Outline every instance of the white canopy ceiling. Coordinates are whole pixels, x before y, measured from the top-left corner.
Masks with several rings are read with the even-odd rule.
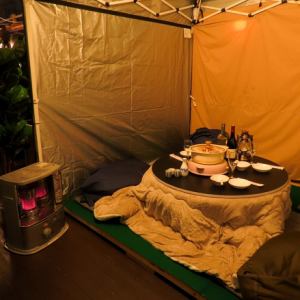
[[[163,23],[173,23],[177,25],[188,26],[188,27],[192,25],[193,10],[195,6],[195,1],[191,0],[106,0],[74,0],[70,1],[56,0],[36,0],[38,1],[74,7],[80,7],[91,10],[100,11],[116,15],[146,20],[146,19]]]
[[[190,27],[196,23],[203,22],[207,19],[224,12],[234,14],[242,15],[246,17],[252,17],[257,14],[273,8],[279,5],[288,3],[299,4],[300,1],[294,0],[36,0],[36,1],[68,6],[78,8],[83,8],[87,10],[98,11],[110,14],[162,23],[184,27]]]

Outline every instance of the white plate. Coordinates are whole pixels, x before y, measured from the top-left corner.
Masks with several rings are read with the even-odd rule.
[[[269,172],[272,168],[272,166],[266,164],[260,163],[253,163],[252,166],[253,169],[259,172]]]
[[[241,178],[231,178],[228,183],[233,187],[237,188],[238,189],[243,189],[247,188],[252,184],[249,181]]]

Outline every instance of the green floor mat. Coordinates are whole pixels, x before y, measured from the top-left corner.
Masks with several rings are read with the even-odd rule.
[[[131,250],[144,260],[153,265],[158,269],[161,270],[160,274],[166,274],[167,279],[173,278],[172,283],[180,282],[189,289],[209,300],[238,300],[240,298],[224,287],[213,278],[205,274],[195,272],[172,260],[165,255],[160,251],[156,249],[149,243],[138,235],[134,233],[125,225],[115,222],[100,222],[95,219],[91,211],[85,208],[75,201],[71,199],[67,199],[64,203],[66,211],[91,228],[100,231],[104,237],[110,236],[109,240],[113,240],[117,241],[117,245],[122,245],[127,249]]]

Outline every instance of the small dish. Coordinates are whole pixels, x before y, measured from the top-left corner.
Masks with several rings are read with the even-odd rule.
[[[215,174],[210,177],[210,179],[213,183],[214,185],[219,186],[223,186],[224,184],[224,183],[228,182],[229,178],[228,176],[221,174]]]
[[[250,165],[250,163],[246,161],[238,161],[237,165],[237,169],[240,171],[245,171]]]
[[[241,178],[233,178],[229,179],[229,184],[233,187],[239,189],[243,189],[247,188],[252,184],[249,181]]]
[[[188,157],[188,154],[186,150],[182,150],[181,152],[180,150],[180,155],[184,157]]]
[[[259,172],[269,172],[272,168],[272,166],[266,164],[260,163],[253,163],[252,166],[253,169]]]

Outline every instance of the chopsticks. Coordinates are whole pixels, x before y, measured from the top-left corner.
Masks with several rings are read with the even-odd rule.
[[[241,178],[239,179],[243,179],[248,181],[248,182],[255,186],[261,187],[265,185],[262,183],[255,182],[247,179]]]

